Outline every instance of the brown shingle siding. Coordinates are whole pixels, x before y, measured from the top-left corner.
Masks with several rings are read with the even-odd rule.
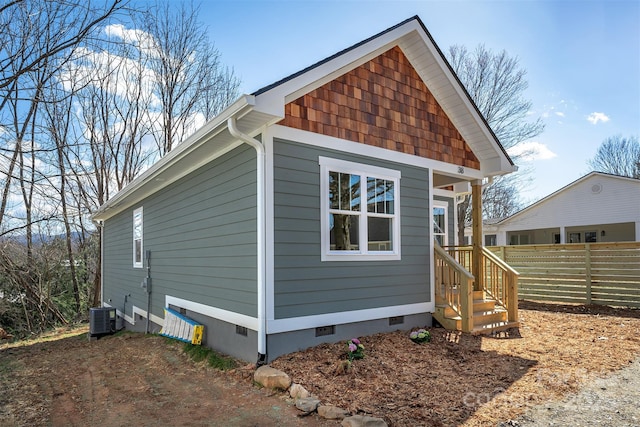
[[[478,160],[407,59],[399,47],[395,47],[380,56],[286,105],[283,125],[387,149],[442,161],[476,169],[480,168]]]

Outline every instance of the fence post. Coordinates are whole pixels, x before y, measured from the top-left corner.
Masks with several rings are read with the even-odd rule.
[[[585,276],[586,286],[586,304],[592,304],[592,291],[591,289],[592,285],[591,262],[591,246],[589,243],[585,243],[585,262],[586,272]]]

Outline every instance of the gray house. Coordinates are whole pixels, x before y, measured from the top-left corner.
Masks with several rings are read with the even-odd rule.
[[[204,345],[245,360],[269,361],[280,355],[322,343],[386,331],[430,325],[435,308],[434,242],[455,243],[455,193],[479,188],[484,178],[511,172],[516,169],[453,72],[420,19],[416,16],[284,79],[241,98],[137,178],[100,208],[94,216],[102,228],[102,305],[115,307],[126,329],[159,331],[167,306],[205,325]]]

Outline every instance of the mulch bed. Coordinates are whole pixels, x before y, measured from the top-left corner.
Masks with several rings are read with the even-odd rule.
[[[625,367],[640,356],[640,310],[590,306],[548,304],[521,301],[520,310],[521,327],[491,336],[474,336],[449,331],[439,328],[430,328],[432,339],[430,343],[416,344],[409,339],[406,331],[359,337],[365,348],[365,358],[346,364],[347,347],[345,343],[327,344],[284,356],[274,361],[271,365],[288,373],[292,379],[320,398],[324,404],[332,404],[357,413],[383,417],[390,426],[408,426],[495,425],[499,422],[514,419],[531,407],[545,402],[562,399],[566,394],[576,391],[587,382]]]

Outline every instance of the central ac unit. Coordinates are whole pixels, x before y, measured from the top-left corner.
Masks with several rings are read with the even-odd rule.
[[[112,334],[116,331],[116,308],[104,307],[102,308],[90,308],[90,335],[93,336]]]

